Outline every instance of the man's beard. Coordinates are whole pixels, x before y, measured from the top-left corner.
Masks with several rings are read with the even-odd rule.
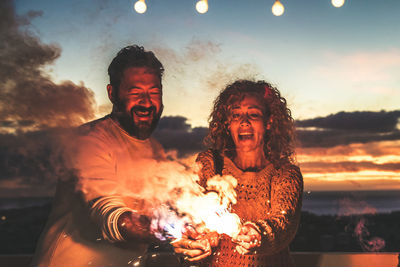
[[[161,112],[157,113],[156,112],[156,107],[152,106],[148,108],[140,106],[134,106],[131,110],[131,114],[130,112],[132,123],[132,134],[137,138],[141,140],[144,140],[150,137],[150,136],[156,127],[159,121],[161,116]],[[152,117],[150,121],[140,121],[140,119],[138,123],[135,123],[134,118],[134,116],[139,117],[136,112],[150,112]]]
[[[138,139],[143,140],[148,139],[156,127],[160,119],[162,111],[162,107],[157,114],[155,106],[146,107],[140,106],[133,106],[129,114],[120,111],[123,109],[118,108],[112,112],[115,114],[120,126],[132,136]],[[140,117],[140,113],[151,113],[151,119],[147,121],[141,121],[135,122],[135,117]]]

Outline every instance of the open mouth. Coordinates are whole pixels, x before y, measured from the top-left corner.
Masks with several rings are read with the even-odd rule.
[[[242,141],[247,140],[251,140],[253,138],[254,134],[252,133],[239,133],[238,138],[239,136],[239,140],[244,140]]]
[[[137,115],[139,117],[147,117],[151,115],[151,111],[149,110],[145,110],[147,111],[134,111],[135,115]]]
[[[153,107],[146,108],[146,107],[137,106],[133,108],[132,111],[137,117],[142,118],[147,118],[151,117],[155,108]]]

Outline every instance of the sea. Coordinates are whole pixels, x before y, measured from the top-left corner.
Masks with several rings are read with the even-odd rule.
[[[389,213],[396,211],[400,211],[400,190],[383,190],[381,191],[308,191],[304,192],[302,210],[319,215],[339,215],[366,214]]]
[[[400,190],[385,190],[383,191],[305,191],[303,195],[302,210],[319,215],[339,215],[389,213],[396,211],[400,211]],[[49,204],[53,199],[49,197],[22,197],[20,198],[0,198],[0,210],[20,209],[24,208],[44,206]]]

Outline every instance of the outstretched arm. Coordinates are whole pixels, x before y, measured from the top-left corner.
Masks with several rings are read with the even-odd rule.
[[[151,222],[149,214],[143,210],[144,201],[127,201],[123,198],[118,196],[108,196],[106,197],[101,197],[95,201],[93,205],[90,208],[90,216],[100,227],[104,239],[113,242],[135,240],[156,242],[158,241],[153,234],[150,226]],[[135,206],[140,212],[131,208],[131,206]],[[127,203],[128,202],[135,202],[135,205]]]
[[[303,179],[299,168],[293,165],[287,164],[282,170],[278,171],[278,175],[274,177],[271,186],[271,199],[270,201],[271,209],[268,215],[264,220],[260,220],[254,223],[260,228],[262,238],[261,242],[261,246],[270,253],[276,253],[288,246],[293,239],[296,233],[300,219],[303,188]]]

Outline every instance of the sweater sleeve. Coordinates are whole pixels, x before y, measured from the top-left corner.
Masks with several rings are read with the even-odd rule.
[[[211,178],[217,174],[215,174],[215,170],[213,156],[211,149],[203,152],[199,153],[196,159],[196,164],[197,162],[200,166],[199,175],[199,179],[200,177],[199,183],[202,187],[206,188],[207,180]]]
[[[127,207],[122,197],[116,196],[108,196],[97,199],[90,207],[90,215],[91,219],[95,221],[100,228],[103,238],[111,242],[125,241],[125,240],[119,230],[118,225],[118,220],[121,215],[126,212],[135,212],[131,208]]]
[[[297,230],[300,218],[302,201],[303,185],[303,179],[299,168],[296,166],[288,164],[278,172],[276,176],[272,178],[271,189],[270,211],[267,214],[267,219],[257,221],[256,224],[260,227],[262,234],[262,248],[269,254],[274,254],[289,246],[295,235]]]

